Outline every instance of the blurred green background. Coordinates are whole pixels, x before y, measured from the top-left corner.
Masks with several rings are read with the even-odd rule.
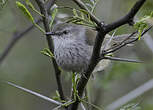
[[[3,80],[12,82],[16,84],[37,92],[50,97],[54,96],[57,89],[57,85],[55,80],[54,69],[53,71],[51,60],[47,57],[41,54],[40,51],[47,46],[46,40],[41,32],[37,29],[33,29],[23,37],[23,38],[19,40],[4,61],[0,66],[0,80],[3,81]],[[103,74],[100,73],[95,75],[95,79],[90,79],[88,86],[89,93],[91,97],[89,99],[97,105],[104,107],[133,90],[144,83],[153,78],[153,51],[149,48],[144,40],[142,40],[137,42],[134,46],[129,47],[125,47],[116,53],[116,55],[124,58],[139,59],[145,62],[142,64],[129,63],[117,62],[112,61],[111,65],[109,66]],[[56,106],[37,97],[27,93],[3,83],[0,83],[0,110],[50,110]],[[23,30],[31,24],[15,6],[15,0],[8,0],[7,4],[2,8],[0,8],[0,55],[2,53],[14,34]],[[137,0],[99,0],[98,4],[95,11],[96,16],[107,23],[109,23],[117,19],[126,14],[133,5]],[[138,97],[130,103],[140,103],[139,106],[141,106],[142,110],[153,110],[153,88],[144,94]],[[65,72],[62,76],[62,81],[65,95],[70,97],[71,85],[71,74]],[[153,9],[153,0],[147,0],[145,4],[141,9],[137,15],[138,18],[150,13]],[[69,0],[57,0],[57,6],[69,6],[73,7],[75,4]],[[132,28],[126,25],[119,28],[116,34],[120,34],[132,32]],[[60,10],[60,13],[68,14],[72,11],[68,10]],[[153,36],[153,29],[148,33]],[[39,16],[33,13],[36,19]],[[37,8],[38,8],[34,1],[31,0]]]

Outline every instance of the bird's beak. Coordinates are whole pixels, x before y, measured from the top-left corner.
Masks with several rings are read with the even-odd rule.
[[[54,32],[46,32],[46,35],[56,35],[56,33]]]

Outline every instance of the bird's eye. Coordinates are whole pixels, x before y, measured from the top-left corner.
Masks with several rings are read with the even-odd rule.
[[[68,30],[64,30],[63,33],[64,34],[68,34],[70,32]]]

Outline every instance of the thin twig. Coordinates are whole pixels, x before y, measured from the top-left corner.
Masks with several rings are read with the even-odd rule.
[[[129,35],[126,35],[129,37],[127,37],[122,41],[114,46],[111,47],[105,50],[103,50],[103,53],[107,54],[104,52],[107,52],[119,47],[120,46],[132,37],[137,33],[137,32],[138,31],[134,32]],[[110,51],[109,53],[111,53]]]
[[[103,51],[102,55],[103,53],[103,56],[107,54],[112,53],[120,49],[128,44],[130,44],[139,40],[139,38],[137,36],[135,39],[131,40],[128,41],[128,38],[126,42],[126,40],[122,40],[125,42],[122,42],[117,46],[114,47],[116,48],[108,49],[108,51]],[[151,25],[148,29],[144,30],[144,32],[140,35],[142,36],[149,31],[152,27]],[[128,35],[131,36],[135,33],[130,34],[132,35]]]
[[[132,23],[133,25],[133,21],[134,17],[139,10],[145,2],[147,0],[138,0],[128,13],[129,14],[127,14],[118,20],[114,22],[107,25],[106,26],[106,30],[104,31],[109,32],[123,25],[129,23],[127,24],[131,24]]]
[[[65,100],[64,94],[63,91],[61,81],[61,72],[57,64],[55,59],[54,58],[53,56],[52,59],[52,60],[55,71],[56,79],[58,87],[58,91],[60,95],[61,100]],[[45,17],[42,18],[43,20],[44,27],[46,32],[50,32],[49,21],[49,16],[46,8],[43,2],[41,1],[43,0],[36,0],[36,2],[38,5],[40,9],[42,15],[43,14]],[[46,35],[46,37],[50,51],[53,53],[54,53],[54,48],[53,41],[50,35]]]
[[[35,26],[33,24],[31,25],[24,30],[20,32],[19,32],[13,36],[12,37],[12,38],[9,43],[4,50],[0,56],[0,64],[2,64],[2,63],[9,53],[14,46],[17,42],[19,39],[20,39],[26,34],[32,30]],[[41,21],[41,19],[39,19],[35,21],[38,25]]]
[[[103,59],[107,59],[117,61],[129,62],[138,63],[144,63],[141,61],[130,59],[120,58],[116,57],[106,56],[101,58]]]
[[[63,104],[59,102],[48,97],[38,93],[26,88],[20,86],[10,82],[6,81],[1,81],[7,84],[22,90],[26,92],[41,98],[42,99],[43,99],[54,104],[58,105],[62,105]]]

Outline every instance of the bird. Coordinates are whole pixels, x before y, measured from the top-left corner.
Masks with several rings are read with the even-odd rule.
[[[88,27],[80,25],[69,23],[59,23],[54,26],[51,32],[47,32],[46,35],[51,35],[53,40],[54,46],[54,56],[57,63],[59,67],[66,71],[77,72],[83,72],[87,69],[88,65],[89,65],[93,50],[97,33],[96,31]],[[109,65],[110,61],[111,60],[101,60],[96,67],[98,69],[94,69],[99,71],[103,70]],[[101,50],[103,50],[106,44],[110,38],[110,35],[106,35],[106,36],[102,45]],[[118,38],[116,41],[118,42]],[[111,45],[107,46],[110,47],[110,46]]]

